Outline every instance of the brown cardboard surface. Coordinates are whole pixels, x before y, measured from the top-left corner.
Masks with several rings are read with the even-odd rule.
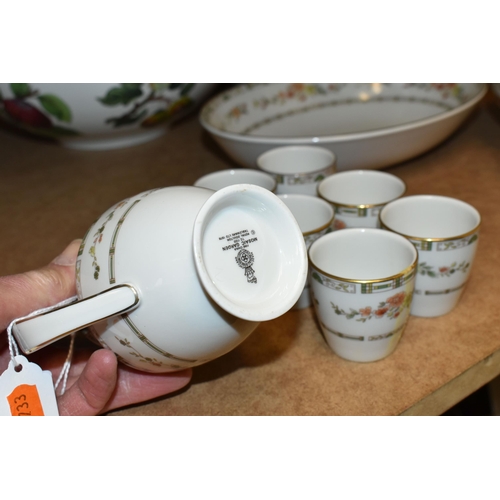
[[[428,153],[387,170],[407,182],[407,194],[429,193],[457,197],[475,206],[481,212],[482,224],[478,251],[469,282],[458,307],[448,315],[433,319],[411,317],[401,342],[394,353],[382,361],[364,364],[342,360],[330,351],[323,340],[312,310],[290,311],[280,318],[263,324],[239,347],[222,357],[195,369],[192,384],[179,393],[148,403],[112,412],[116,415],[368,415],[439,414],[500,373],[500,308],[497,303],[500,292],[500,214],[498,200],[500,189],[500,123],[494,103],[489,98],[452,137]],[[72,239],[81,237],[96,218],[117,201],[151,188],[173,185],[190,185],[199,177],[209,172],[234,166],[203,130],[194,115],[175,126],[161,138],[147,144],[127,149],[101,152],[76,151],[0,128],[0,275],[11,274],[44,265],[59,253]]]

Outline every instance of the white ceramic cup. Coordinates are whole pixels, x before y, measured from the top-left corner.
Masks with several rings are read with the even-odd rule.
[[[303,145],[305,146],[285,146],[272,149],[264,153],[257,158],[257,166],[274,177],[277,183],[276,194],[305,194],[317,197],[317,184],[326,177],[334,173],[336,168],[336,157],[330,150],[317,146]]]
[[[333,206],[320,198],[308,195],[294,194],[277,195],[287,206],[296,219],[304,237],[306,248],[307,250],[314,241],[333,230],[334,214]],[[308,280],[300,297],[293,309],[302,309],[311,306],[310,286]]]
[[[417,261],[417,250],[406,238],[391,232],[370,228],[350,228],[325,235],[312,244],[309,250],[309,258],[311,273],[310,282],[315,312],[326,341],[332,350],[343,359],[360,362],[369,362],[379,360],[391,354],[397,346],[409,318],[414,286]]]
[[[336,173],[324,179],[318,186],[318,196],[331,203],[335,209],[335,229],[341,229],[352,227],[360,227],[375,228],[379,227],[379,220],[378,215],[385,204],[402,196],[406,190],[406,185],[400,178],[389,173],[375,170],[353,170],[349,171]]]
[[[93,337],[98,343],[113,350],[121,361],[134,368],[152,372],[168,372],[201,364],[227,352],[239,344],[263,321],[281,316],[297,302],[305,284],[308,267],[306,250],[302,234],[294,217],[284,203],[270,191],[255,185],[241,184],[215,191],[191,186],[169,187],[145,192],[118,203],[104,213],[90,228],[82,242],[76,264],[77,302],[52,312],[16,322],[13,332],[23,352],[32,352],[84,326],[89,326]]]
[[[227,169],[210,173],[203,176],[196,180],[194,184],[196,186],[211,189],[216,191],[229,185],[242,184],[252,184],[260,186],[273,192],[276,190],[276,181],[271,175],[259,170],[255,169],[237,168],[239,169]]]
[[[432,195],[416,195],[402,198],[388,204],[380,213],[381,224],[383,228],[400,234],[408,238],[417,248],[419,255],[418,270],[411,313],[416,316],[431,317],[444,315],[453,310],[459,301],[469,277],[477,248],[481,218],[479,212],[472,206],[460,200],[448,197]]]

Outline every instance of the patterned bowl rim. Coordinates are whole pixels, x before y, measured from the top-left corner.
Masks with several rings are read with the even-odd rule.
[[[296,137],[276,136],[254,136],[225,131],[211,124],[209,120],[211,109],[218,106],[219,102],[225,102],[224,97],[238,92],[246,87],[250,90],[257,87],[271,84],[261,84],[250,86],[246,84],[239,85],[212,98],[203,106],[199,115],[199,119],[202,126],[213,135],[227,139],[256,144],[296,144],[311,143],[319,145],[326,143],[346,142],[378,137],[423,127],[445,120],[473,107],[481,101],[488,91],[488,85],[484,83],[478,83],[478,89],[476,94],[466,101],[450,110],[439,113],[430,117],[402,124],[361,132],[331,135],[321,135]]]

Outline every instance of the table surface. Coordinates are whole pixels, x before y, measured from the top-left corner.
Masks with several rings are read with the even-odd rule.
[[[407,182],[407,194],[438,194],[459,198],[475,206],[482,214],[482,228],[478,250],[469,282],[459,305],[448,315],[437,318],[411,317],[401,341],[393,354],[381,361],[365,364],[346,361],[333,354],[323,340],[312,309],[290,311],[278,319],[260,324],[253,334],[233,351],[211,362],[195,368],[191,384],[178,393],[146,403],[111,412],[118,415],[439,415],[500,374],[500,308],[495,301],[500,295],[500,213],[498,202],[500,187],[500,115],[490,94],[456,133],[439,146],[415,159],[387,169]],[[234,166],[201,127],[195,114],[175,125],[162,137],[144,145],[114,151],[88,152],[68,149],[0,127],[0,206],[0,275],[7,275],[39,267],[53,259],[72,239],[81,238],[95,219],[116,202],[148,189],[172,185],[191,185],[200,175]]]

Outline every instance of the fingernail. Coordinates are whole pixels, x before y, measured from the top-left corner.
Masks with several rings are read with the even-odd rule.
[[[76,262],[77,257],[79,248],[82,241],[78,239],[71,242],[61,254],[52,261],[53,264],[64,266],[74,266]]]

